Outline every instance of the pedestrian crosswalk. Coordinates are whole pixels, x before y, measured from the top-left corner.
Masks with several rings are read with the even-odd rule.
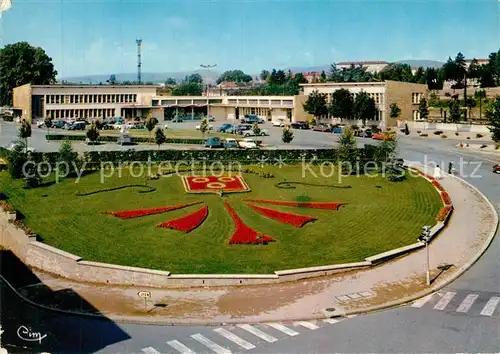
[[[225,354],[240,353],[245,351],[254,349],[261,345],[269,343],[273,343],[285,338],[295,337],[303,333],[312,331],[341,322],[344,319],[324,319],[326,320],[308,321],[299,321],[290,323],[280,322],[260,324],[239,324],[232,326],[213,328],[208,328],[201,333],[196,333],[184,338],[171,339],[165,341],[165,346],[146,347],[141,350],[143,354],[161,354],[165,353],[182,354],[197,354],[206,353]]]
[[[500,295],[488,293],[467,293],[458,290],[456,291],[442,291],[435,293],[414,301],[411,307],[421,309],[431,309],[436,311],[451,312],[473,316],[483,316],[488,317],[500,315],[500,310],[499,306],[500,302]]]

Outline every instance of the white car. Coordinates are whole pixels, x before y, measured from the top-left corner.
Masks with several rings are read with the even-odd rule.
[[[15,149],[17,145],[22,145],[25,143],[18,141],[13,141],[15,142],[11,142],[6,148],[7,150],[11,151]],[[28,148],[26,150],[29,152],[36,152],[34,148],[28,146]]]
[[[250,149],[254,149],[258,148],[258,145],[256,140],[252,138],[246,138],[241,141],[239,141],[239,145],[241,148]]]
[[[38,128],[46,127],[45,126],[45,124],[43,119],[39,119],[36,124]]]
[[[261,129],[260,133],[257,135],[255,134],[253,130],[247,130],[242,132],[242,135],[246,137],[255,136],[269,136],[269,132],[265,129]]]
[[[284,127],[285,125],[285,120],[283,119],[276,119],[278,120],[273,120],[272,122],[272,126],[275,127]]]
[[[214,128],[214,126],[210,124],[209,126],[208,124],[208,130],[213,130]],[[196,126],[196,130],[200,130],[201,124],[200,124]]]

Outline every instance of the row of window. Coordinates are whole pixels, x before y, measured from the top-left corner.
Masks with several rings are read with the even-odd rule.
[[[381,93],[367,93],[369,97],[373,99],[376,104],[383,104],[383,94]],[[329,97],[330,101],[331,101],[333,97],[333,93],[330,93]],[[353,97],[356,97],[357,93],[353,93]]]
[[[275,100],[255,99],[228,99],[228,104],[233,105],[243,104],[244,105],[289,105],[289,106],[293,105],[293,100]]]
[[[193,100],[189,99],[163,100],[153,99],[152,102],[152,106],[156,106],[163,105],[161,106],[172,105],[205,105],[207,104],[207,100],[201,99],[203,100],[195,99]],[[222,103],[222,99],[210,99],[210,104],[218,104]]]
[[[412,93],[412,103],[415,104],[419,104],[422,97],[424,97],[424,94],[422,93]]]
[[[80,118],[108,118],[115,117],[115,109],[73,109],[61,110],[58,109],[54,110],[46,110],[45,117],[50,117],[54,119],[58,119],[73,118],[77,119]]]
[[[70,95],[45,95],[45,104],[83,104],[92,103],[96,104],[103,103],[137,103],[137,94],[80,94],[78,95],[72,94]]]

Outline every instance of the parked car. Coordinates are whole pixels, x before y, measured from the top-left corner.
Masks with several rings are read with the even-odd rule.
[[[64,127],[66,123],[65,121],[61,120],[57,120],[52,122],[52,128],[64,128]]]
[[[225,133],[230,131],[233,127],[233,125],[228,123],[225,123],[221,125],[217,130],[217,132],[220,132]]]
[[[213,148],[222,148],[224,147],[224,143],[223,142],[220,138],[216,137],[211,137],[207,139],[205,139],[204,143],[204,147]]]
[[[344,130],[344,127],[342,126],[335,126],[332,128],[332,132],[335,134],[342,134]]]
[[[373,134],[372,135],[372,130],[370,129],[363,129],[359,131],[358,136],[360,137],[367,138],[371,138]]]
[[[224,147],[225,148],[238,148],[240,147],[236,139],[231,138],[227,138],[223,141]]]
[[[75,122],[70,125],[65,129],[72,130],[84,130],[86,129],[86,125],[85,122],[79,121],[80,122]]]
[[[497,164],[493,166],[493,173],[495,173],[500,174],[500,164]]]
[[[209,131],[214,129],[214,126],[210,124],[209,123],[208,128]],[[201,126],[201,124],[197,125],[196,128],[195,126],[196,130],[200,130]]]
[[[250,114],[241,119],[242,124],[243,123],[251,124],[255,123],[262,124],[265,122],[264,119],[258,117],[258,116],[254,114]]]
[[[115,128],[109,123],[104,123],[102,126],[102,130],[112,130]]]
[[[272,126],[275,127],[284,127],[285,125],[285,119],[280,118],[272,121]]]
[[[42,128],[45,127],[45,124],[43,119],[38,119],[36,124],[38,128]]]
[[[208,119],[209,122],[214,122],[215,121],[215,117],[211,116],[209,116]]]
[[[252,125],[248,124],[240,124],[238,125],[233,127],[230,131],[231,133],[236,134],[242,135],[243,131],[246,131],[252,129]]]
[[[269,132],[265,129],[261,129],[260,133],[257,135],[255,134],[253,129],[249,129],[251,130],[242,131],[242,135],[246,136],[244,137],[257,136],[269,136]]]
[[[309,129],[309,124],[306,122],[294,122],[296,123],[292,123],[291,126],[294,129]]]
[[[312,130],[314,131],[325,132],[332,132],[332,128],[325,124],[319,124],[315,126],[314,126]]]
[[[128,145],[132,144],[132,137],[130,135],[124,134],[118,138],[117,143],[120,145]]]
[[[246,138],[239,142],[239,146],[242,148],[247,149],[254,149],[258,148],[258,144],[256,140],[252,138]]]

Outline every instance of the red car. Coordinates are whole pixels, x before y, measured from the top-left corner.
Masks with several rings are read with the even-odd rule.
[[[389,134],[384,134],[376,133],[372,135],[372,139],[377,140],[389,140],[393,138],[393,135]]]

